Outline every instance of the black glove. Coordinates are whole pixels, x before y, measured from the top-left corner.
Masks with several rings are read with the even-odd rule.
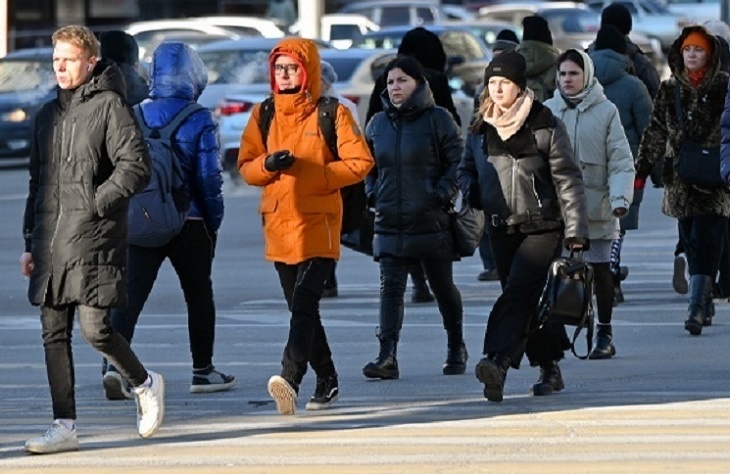
[[[580,247],[580,250],[587,251],[590,247],[590,243],[588,238],[582,237],[578,237],[572,236],[574,237],[566,237],[564,240],[564,247],[568,250],[573,250],[574,247]],[[575,249],[578,250],[578,248]]]
[[[294,156],[287,150],[281,150],[273,153],[267,156],[265,160],[264,166],[266,170],[271,172],[285,170],[289,168],[294,164],[295,160]]]

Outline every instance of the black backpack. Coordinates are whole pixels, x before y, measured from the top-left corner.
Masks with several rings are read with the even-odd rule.
[[[593,297],[594,273],[593,266],[582,259],[582,251],[577,257],[572,251],[568,257],[558,257],[552,262],[548,271],[548,277],[539,304],[537,314],[539,328],[551,322],[563,324],[576,327],[571,343],[571,350],[575,356],[581,359],[586,359],[590,354],[592,347],[594,317],[592,301]],[[585,356],[579,356],[575,349],[575,343],[580,332],[584,327],[586,331],[587,352]]]
[[[343,210],[341,234],[346,234],[359,229],[365,219],[367,208],[367,201],[364,180],[340,189],[343,205]],[[339,160],[336,126],[336,113],[339,103],[336,98],[322,96],[318,102],[318,125],[335,160]],[[264,145],[266,145],[270,127],[274,116],[275,110],[273,98],[269,97],[261,105],[259,119],[259,125]]]

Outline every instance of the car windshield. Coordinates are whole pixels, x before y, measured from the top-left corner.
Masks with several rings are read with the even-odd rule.
[[[56,85],[55,78],[51,66],[50,57],[48,62],[37,60],[8,60],[0,61],[0,93],[17,92],[36,92],[44,96],[50,89]]]
[[[590,11],[574,9],[549,9],[540,12],[540,16],[544,17],[548,23],[552,31],[558,31],[566,33],[576,33],[597,32],[600,25],[600,20],[599,15],[594,12]]]
[[[345,82],[350,80],[358,66],[364,61],[360,58],[339,57],[332,57],[330,58],[326,58],[326,61],[331,64],[338,77],[338,82]]]
[[[269,83],[268,67],[269,49],[265,50],[233,50],[200,52],[199,56],[208,69],[208,76],[209,84],[239,84],[244,85]]]

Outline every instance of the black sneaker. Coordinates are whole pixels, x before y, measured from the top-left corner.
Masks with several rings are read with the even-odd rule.
[[[192,380],[190,387],[190,393],[210,393],[228,390],[232,388],[236,383],[235,377],[231,375],[227,375],[215,370],[214,366],[210,365],[206,369],[194,369]]]
[[[336,375],[332,375],[325,378],[317,378],[315,393],[305,407],[308,410],[320,410],[329,408],[333,403],[337,401],[339,397],[338,380]]]
[[[120,374],[113,365],[108,364],[106,372],[103,377],[103,386],[107,400],[122,400],[133,399],[131,387],[127,381]]]

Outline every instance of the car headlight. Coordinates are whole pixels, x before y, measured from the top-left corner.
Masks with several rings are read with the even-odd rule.
[[[30,116],[23,108],[17,108],[12,110],[5,112],[0,115],[0,120],[5,122],[20,123],[29,120]]]

